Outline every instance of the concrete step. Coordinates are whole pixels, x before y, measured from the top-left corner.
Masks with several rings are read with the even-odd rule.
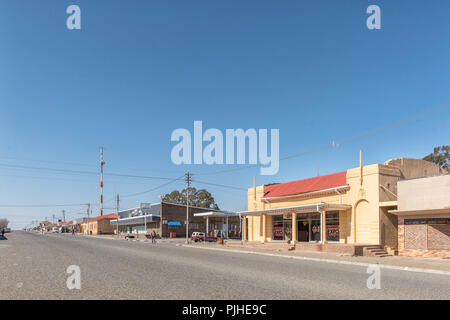
[[[371,246],[368,246],[363,248],[363,256],[382,257],[392,256],[385,251],[381,245],[375,245]]]
[[[370,250],[367,250],[370,252],[375,254],[376,253],[384,253],[386,252],[382,249],[374,249]]]

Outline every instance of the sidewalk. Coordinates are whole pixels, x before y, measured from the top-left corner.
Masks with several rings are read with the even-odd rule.
[[[298,250],[286,251],[276,251],[259,248],[248,248],[240,246],[235,246],[229,247],[225,245],[221,245],[214,243],[193,243],[183,246],[194,248],[216,250],[233,252],[259,254],[306,260],[319,261],[334,263],[338,263],[360,265],[364,266],[374,264],[383,267],[413,271],[427,271],[446,274],[450,275],[450,259],[428,258],[394,256],[381,258],[377,257],[361,256],[356,256],[325,252],[303,251]]]

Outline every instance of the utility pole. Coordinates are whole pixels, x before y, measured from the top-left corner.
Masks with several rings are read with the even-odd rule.
[[[186,175],[186,181],[187,185],[186,194],[186,244],[190,243],[189,242],[189,191],[191,179],[191,173],[188,172],[184,175]]]
[[[88,216],[87,225],[87,235],[89,235],[89,222],[90,216],[89,218],[90,214],[90,205],[88,202],[87,207],[87,218]]]
[[[119,194],[117,194],[116,201],[116,205],[117,221],[117,225],[116,230],[117,234],[117,238],[119,238]]]
[[[52,223],[54,226],[55,222],[55,216],[53,213],[52,218]]]
[[[101,190],[100,203],[100,216],[104,215],[103,214],[103,167],[105,163],[103,159],[103,147],[100,147],[100,156],[101,176],[100,186]]]
[[[63,220],[63,222],[66,222],[65,215],[65,210],[62,210]]]

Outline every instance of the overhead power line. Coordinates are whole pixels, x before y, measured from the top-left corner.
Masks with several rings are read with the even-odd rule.
[[[28,204],[8,204],[4,205],[0,205],[0,207],[20,208],[33,207],[69,207],[80,206],[84,206],[87,204]]]
[[[23,165],[19,165],[0,163],[0,167],[5,167],[22,169],[41,170],[55,172],[66,173],[77,174],[81,174],[100,175],[100,172],[88,171],[78,170],[62,169],[45,167],[27,166]],[[133,178],[150,179],[159,180],[172,180],[175,178],[155,176],[135,175],[116,173],[104,173],[105,177],[106,176],[126,177]]]
[[[238,187],[234,186],[225,185],[221,184],[219,184],[208,182],[197,180],[196,179],[192,181],[198,183],[208,185],[215,186],[219,187],[232,189],[236,190],[240,190],[247,191],[248,189]]]
[[[379,132],[397,127],[409,122],[424,118],[432,114],[436,114],[446,110],[450,109],[450,101],[446,101],[446,102],[430,108],[426,108],[408,116],[381,126],[364,131],[354,135],[349,136],[338,141],[334,141],[330,143],[307,150],[303,152],[290,155],[280,158],[277,162],[299,157],[327,149],[333,148],[352,141],[375,134]],[[264,166],[263,164],[252,164],[236,168],[226,169],[203,173],[197,173],[196,176],[212,175],[237,171]]]
[[[177,181],[182,180],[182,179],[184,175],[177,178],[173,179],[170,181],[158,186],[151,189],[136,193],[125,195],[120,197],[122,198],[126,198],[131,197],[148,193],[154,191],[170,184]]]

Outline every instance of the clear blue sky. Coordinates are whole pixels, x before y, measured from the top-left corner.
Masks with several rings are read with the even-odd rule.
[[[340,0],[277,1],[231,0],[154,1],[0,0],[0,204],[74,204],[100,201],[98,175],[74,174],[5,167],[6,164],[88,171],[98,171],[99,145],[105,146],[105,172],[170,177],[179,177],[187,170],[200,173],[230,168],[228,166],[175,166],[170,159],[170,133],[177,128],[193,129],[193,120],[202,120],[206,128],[280,128],[280,156],[303,152],[406,117],[426,108],[450,102],[450,86],[449,0],[420,1]],[[259,169],[247,169],[226,174],[202,176],[200,180],[244,188],[251,186],[254,174],[258,184],[299,179],[344,170],[358,165],[359,149],[363,149],[364,164],[380,163],[394,157],[422,157],[431,152],[434,146],[450,144],[450,110],[443,111],[325,150],[281,162],[277,176],[259,176]],[[12,227],[22,227],[32,220],[59,215],[64,208],[69,219],[79,217],[85,206],[45,208],[0,208],[0,217],[8,217]],[[111,200],[116,192],[124,195],[142,191],[159,185],[165,181],[105,176],[105,200]],[[194,184],[195,187],[205,187],[212,192],[221,208],[231,210],[247,209],[246,191]],[[156,202],[159,195],[184,186],[179,182],[140,196],[123,198],[121,208],[137,206],[141,202]],[[82,31],[71,31],[66,28],[66,8],[72,4],[80,5],[82,12]],[[365,10],[371,3],[381,6],[382,30],[367,30]]]

